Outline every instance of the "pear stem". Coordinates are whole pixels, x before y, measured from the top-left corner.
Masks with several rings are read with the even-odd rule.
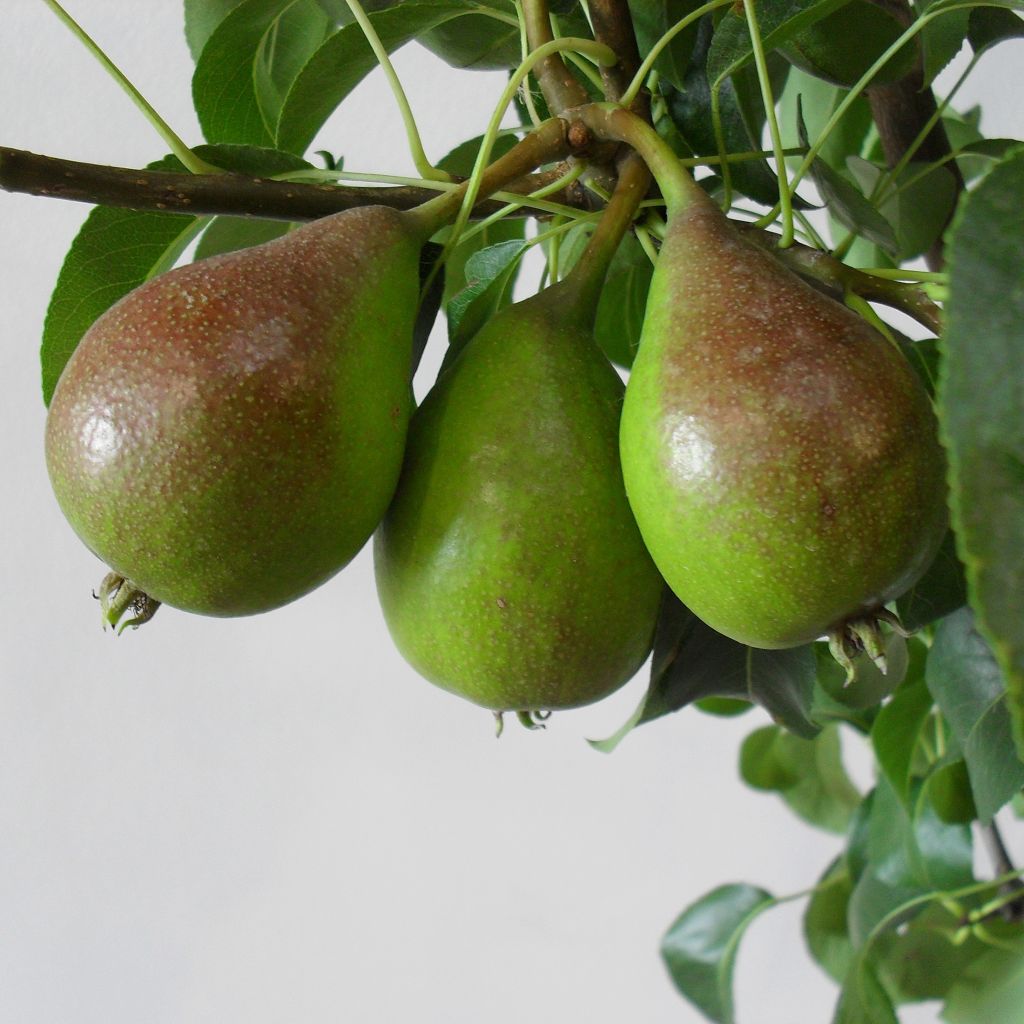
[[[584,251],[572,270],[559,287],[565,298],[564,309],[589,328],[594,324],[599,299],[610,264],[625,234],[629,229],[651,182],[651,174],[642,158],[637,153],[628,153],[621,163],[616,187],[592,234]]]
[[[637,151],[652,173],[665,199],[669,217],[695,204],[709,202],[708,197],[682,165],[677,156],[651,126],[631,112],[617,105],[597,103],[578,109],[579,118],[595,135],[604,140],[623,142]]]
[[[568,123],[558,118],[552,118],[541,125],[484,170],[475,189],[477,200],[485,199],[510,182],[530,172],[539,165],[561,159],[569,155]],[[460,184],[458,188],[437,197],[406,213],[426,239],[456,218],[461,210],[465,196],[474,184],[472,178]]]

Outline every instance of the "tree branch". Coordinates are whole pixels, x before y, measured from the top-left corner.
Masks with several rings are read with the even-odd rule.
[[[407,210],[437,196],[438,192],[426,188],[395,186],[346,186],[279,181],[230,173],[207,175],[151,171],[83,163],[0,147],[0,190],[129,209],[201,215],[228,215],[299,222],[312,220],[358,206],[383,205]],[[564,168],[525,176],[508,186],[505,190],[527,195],[563,175]],[[582,209],[590,209],[585,189],[571,186],[547,197],[548,201]],[[474,216],[486,216],[504,205],[490,200],[475,207]],[[528,207],[517,212],[519,216],[531,215]]]
[[[569,71],[561,55],[556,53],[541,61],[534,71],[550,112],[557,116],[565,110],[587,103],[589,98],[585,90]],[[522,5],[529,47],[532,51],[553,40],[553,36],[547,0],[523,0]]]
[[[619,59],[619,63],[610,68],[602,67],[601,72],[607,99],[617,102],[630,84],[641,63],[633,22],[626,0],[590,0],[589,9],[595,39],[610,47]],[[630,109],[645,120],[650,120],[650,100],[646,90],[641,90]]]
[[[921,131],[938,108],[932,88],[925,88],[922,56],[919,45],[916,65],[906,76],[895,82],[869,86],[865,91],[887,163],[890,168],[896,165],[912,147]],[[941,121],[937,121],[914,152],[915,158],[925,162],[938,161],[952,153],[949,140]],[[892,14],[906,27],[912,23],[914,17],[907,0],[873,0]],[[941,270],[944,264],[942,234],[924,256],[930,270]],[[956,198],[965,187],[964,179],[955,161],[949,161],[937,172],[952,175]]]

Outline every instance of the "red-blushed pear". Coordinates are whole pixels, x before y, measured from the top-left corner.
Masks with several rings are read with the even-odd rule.
[[[946,529],[945,462],[930,398],[898,347],[851,310],[805,283],[768,253],[747,242],[655,136],[622,112],[613,116],[649,158],[667,201],[667,229],[654,274],[640,344],[626,392],[621,429],[621,455],[627,492],[646,545],[669,585],[692,611],[719,632],[757,648],[785,648],[831,634],[840,660],[861,645],[879,656],[875,622],[884,606],[916,582],[937,550]]]

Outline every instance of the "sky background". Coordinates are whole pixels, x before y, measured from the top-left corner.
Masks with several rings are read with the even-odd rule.
[[[703,1019],[675,994],[658,958],[659,937],[683,907],[719,883],[748,880],[781,895],[807,889],[839,849],[839,841],[802,825],[776,797],[748,792],[737,779],[736,756],[742,737],[767,720],[760,711],[731,721],[685,712],[640,729],[609,757],[584,742],[614,732],[642,696],[645,674],[599,706],[554,716],[545,732],[527,733],[511,721],[499,743],[488,713],[431,687],[405,666],[389,640],[375,597],[369,549],[319,591],[271,615],[239,620],[204,619],[165,608],[148,628],[116,638],[101,631],[91,592],[105,571],[62,520],[43,463],[38,346],[46,304],[63,256],[87,211],[75,204],[4,194],[0,196],[0,304],[6,325],[0,367],[6,390],[0,444],[6,482],[0,507],[4,585],[0,602],[0,1019],[21,1024],[324,1021],[532,1024],[578,1020],[689,1024]],[[86,52],[38,0],[6,0],[0,53],[0,145],[122,166],[140,166],[165,152],[164,144]],[[177,1],[68,0],[68,7],[187,142],[201,141],[190,100],[191,67]],[[779,1024],[828,1020],[836,991],[801,948],[799,902],[767,913],[753,926],[739,953],[736,990],[740,1021]],[[396,56],[431,157],[438,158],[486,124],[504,76],[457,74],[414,44]],[[318,141],[356,169],[412,173],[400,121],[381,75],[374,73],[327,124]],[[1019,104],[1024,45],[1008,44],[989,57],[961,96],[961,107],[986,96],[984,129],[1024,136]],[[437,331],[424,371],[436,371],[444,338]],[[864,752],[849,749],[853,773],[866,785]],[[935,1021],[934,1007],[904,1013],[906,1022]],[[1019,824],[1009,836],[1024,857]]]

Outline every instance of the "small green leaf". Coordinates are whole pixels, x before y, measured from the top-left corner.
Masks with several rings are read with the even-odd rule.
[[[1024,1005],[1024,945],[1019,938],[1012,948],[990,948],[976,959],[958,979],[947,995],[941,1018],[950,1024],[1020,1024]]]
[[[956,539],[951,529],[946,535],[931,565],[919,581],[897,601],[897,612],[904,627],[908,630],[915,631],[949,614],[962,606],[967,600],[966,582],[963,566],[956,554]]]
[[[970,779],[965,761],[960,758],[936,768],[927,778],[925,784],[925,794],[941,820],[949,824],[970,824],[979,816],[970,785]]]
[[[1017,757],[1013,743],[1005,688],[1001,672],[986,642],[974,628],[971,612],[964,608],[942,620],[937,627],[926,670],[928,687],[946,718],[963,751],[980,820],[986,823],[1024,784],[1024,763]]]
[[[661,946],[662,956],[677,989],[709,1019],[720,1024],[734,1024],[732,977],[738,945],[746,929],[761,912],[774,905],[774,898],[765,890],[746,884],[730,884],[717,888],[686,909],[676,920],[663,938]]]
[[[748,735],[741,748],[740,759],[740,774],[744,781],[753,788],[777,792],[798,816],[814,826],[837,833],[845,831],[855,810],[861,804],[861,795],[850,781],[843,766],[837,726],[827,726],[813,741],[789,734],[777,726],[766,726]]]
[[[296,77],[284,101],[274,132],[278,147],[284,150],[299,153],[304,151],[329,116],[364,77],[377,66],[376,58],[359,25],[349,24],[330,36],[311,57]],[[385,49],[391,54],[426,29],[439,25],[471,9],[471,4],[454,0],[407,0],[398,7],[387,9],[368,15]]]
[[[811,164],[810,174],[832,216],[846,227],[889,252],[895,254],[897,247],[896,236],[892,226],[883,215],[850,180],[842,176],[820,158],[816,158]],[[798,102],[798,134],[802,145],[809,146],[808,138],[802,115],[802,104]]]
[[[472,254],[465,263],[466,286],[452,298],[447,307],[450,351],[449,356],[454,356],[461,348],[501,306],[519,262],[528,247],[527,243],[521,240],[511,240],[493,245]]]
[[[902,802],[909,805],[910,798],[911,764],[921,730],[933,706],[932,697],[923,679],[900,689],[891,700],[881,710],[872,727],[871,740],[879,766]]]
[[[842,859],[836,859],[829,867],[819,881],[809,901],[803,917],[803,931],[808,948],[816,961],[836,982],[841,982],[848,972],[854,956],[854,949],[848,934],[847,907],[852,890],[852,882],[847,868]]]
[[[1024,590],[1024,390],[1020,386],[1020,368],[1024,363],[1024,149],[1017,149],[962,200],[948,243],[950,286],[938,395],[939,414],[950,459],[951,504],[961,555],[967,567],[971,603],[1006,678],[1018,752],[1024,757],[1024,618],[1020,613],[1020,595]]]
[[[899,1024],[891,999],[880,982],[873,966],[862,957],[858,957],[852,964],[844,983],[832,1024]]]
[[[699,619],[666,589],[655,637],[650,683],[646,694],[629,720],[608,739],[590,742],[597,749],[609,753],[635,727],[682,708],[700,699],[715,696],[751,701],[764,707],[775,720],[802,737],[813,738],[820,729],[808,716],[815,689],[815,659],[813,645],[781,650],[762,650],[748,647],[717,633]]]

